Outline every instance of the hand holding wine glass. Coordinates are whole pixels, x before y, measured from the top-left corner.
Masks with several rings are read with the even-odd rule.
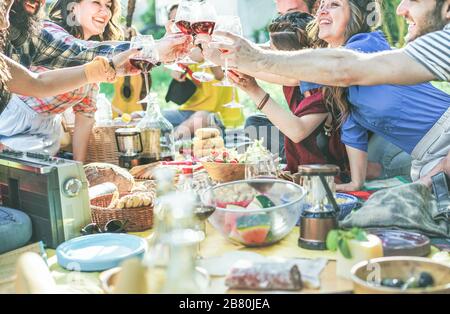
[[[213,42],[227,43],[229,41],[227,37],[221,36],[216,32],[225,31],[237,35],[242,35],[243,31],[241,21],[238,16],[228,15],[218,17],[216,25],[215,30],[212,37]],[[225,63],[224,65],[225,77],[223,81],[214,86],[234,87],[234,84],[229,81],[228,74],[228,60],[225,55]],[[220,48],[219,50],[223,53],[228,52],[224,49]]]

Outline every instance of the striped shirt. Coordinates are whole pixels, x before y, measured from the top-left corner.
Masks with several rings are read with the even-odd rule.
[[[442,81],[450,81],[450,23],[444,29],[444,30],[431,33],[420,37],[405,47],[405,52],[410,56],[423,65],[438,79]]]

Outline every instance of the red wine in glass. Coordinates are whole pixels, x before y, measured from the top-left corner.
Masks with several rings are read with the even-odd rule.
[[[202,21],[200,22],[196,22],[191,25],[191,26],[193,33],[197,34],[201,34],[212,35],[215,26],[215,22],[209,21]]]
[[[132,57],[131,59],[130,57],[130,62],[135,68],[139,69],[144,73],[149,73],[156,64],[149,59],[138,57]]]
[[[256,190],[261,193],[267,193],[273,187],[274,183],[269,181],[275,180],[278,179],[274,176],[266,175],[259,175],[254,178],[253,182],[248,184],[251,186]],[[257,180],[261,180],[261,182],[257,182]]]
[[[176,21],[176,25],[181,32],[186,35],[191,35],[193,32],[191,25],[191,23],[187,21],[181,20],[177,22]]]

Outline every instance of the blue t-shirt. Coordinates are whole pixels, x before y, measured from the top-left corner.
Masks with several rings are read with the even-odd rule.
[[[351,104],[351,110],[348,118],[342,126],[342,142],[349,146],[367,152],[368,140],[368,130],[383,137],[403,150],[410,154],[418,143],[439,119],[450,106],[450,95],[434,87],[429,83],[408,86],[392,85],[364,86],[353,86],[349,88],[348,100]],[[368,53],[387,50],[391,49],[383,34],[379,31],[354,35],[348,41],[345,47],[350,49]]]

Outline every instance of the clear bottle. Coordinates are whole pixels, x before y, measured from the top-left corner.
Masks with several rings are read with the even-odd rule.
[[[111,102],[107,99],[106,95],[102,93],[98,93],[97,100],[96,104],[97,110],[94,115],[97,127],[98,126],[108,126],[112,124],[113,116],[112,110],[112,106]]]
[[[169,259],[169,246],[162,241],[167,232],[167,227],[166,223],[168,214],[171,210],[169,200],[175,189],[174,180],[175,171],[165,168],[163,169],[159,169],[155,174],[157,185],[157,198],[153,213],[153,232],[149,241],[149,249],[144,258],[144,263],[146,264],[148,271],[148,285],[150,293],[159,293],[161,290],[166,280],[166,269]]]
[[[161,113],[160,107],[158,102],[156,93],[150,93],[147,97],[147,104],[146,113],[137,126],[141,130],[141,134],[143,145],[143,151],[140,159],[141,165],[163,160],[168,161],[174,160],[175,156],[174,134],[174,130],[173,126]]]
[[[199,233],[191,229],[175,229],[165,238],[170,247],[170,259],[167,271],[167,279],[161,293],[182,294],[195,294],[204,292],[200,284],[198,283],[197,278],[195,265],[196,261],[196,250],[198,243],[202,240],[199,236]]]

